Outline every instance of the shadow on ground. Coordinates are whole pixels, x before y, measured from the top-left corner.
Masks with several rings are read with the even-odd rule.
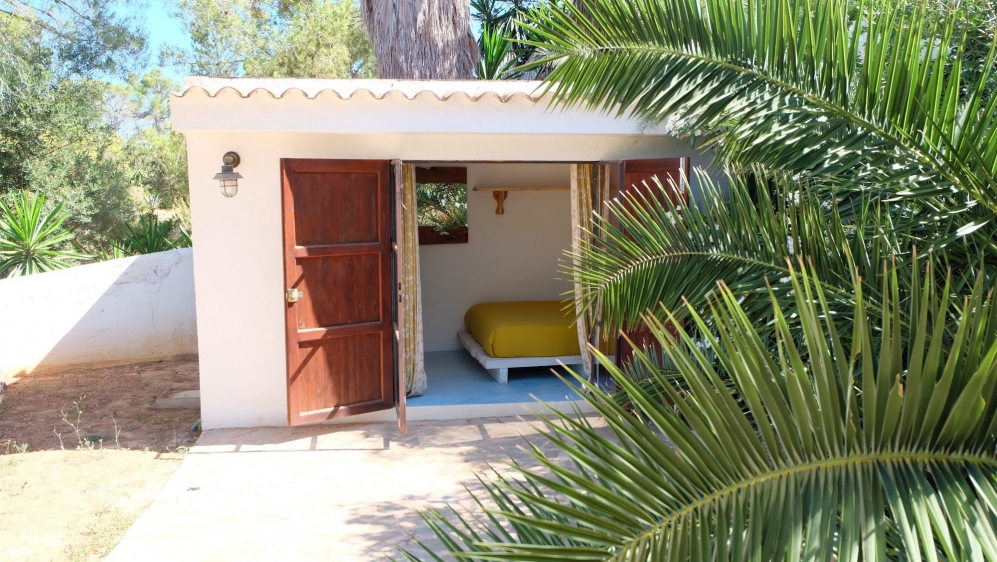
[[[536,465],[523,448],[523,434],[553,455],[557,451],[530,426],[537,423],[513,417],[454,421],[411,423],[408,434],[401,435],[393,424],[209,431],[203,434],[159,496],[125,536],[106,561],[139,560],[383,560],[398,547],[417,548],[410,535],[436,543],[417,513],[427,507],[443,508],[447,504],[471,506],[471,498],[465,487],[481,488],[474,478],[491,464],[503,470],[510,456],[526,466]]]

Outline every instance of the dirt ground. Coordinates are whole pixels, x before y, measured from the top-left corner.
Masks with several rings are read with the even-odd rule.
[[[5,400],[0,408],[0,559],[14,561],[97,561],[107,554],[165,484],[199,434],[190,430],[200,418],[199,409],[160,410],[151,408],[155,399],[167,393],[198,388],[197,360],[178,360],[93,369],[74,369],[53,373],[26,375],[8,383]]]
[[[25,375],[8,384],[5,401],[0,406],[0,455],[4,448],[27,445],[29,451],[75,449],[82,445],[107,448],[121,448],[167,452],[188,445],[197,437],[190,430],[200,417],[198,409],[151,409],[152,405],[157,398],[175,391],[198,388],[198,366],[195,359],[154,362],[94,369],[81,368],[49,373]]]
[[[47,562],[52,561],[95,562],[107,555],[134,521],[149,505],[179,465],[182,455],[175,453],[159,453],[136,450],[113,450],[106,449],[28,452],[0,455],[0,559],[12,562]]]

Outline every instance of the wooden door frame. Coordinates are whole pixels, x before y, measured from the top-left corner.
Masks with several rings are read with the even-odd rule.
[[[342,172],[346,171],[369,172],[373,164],[380,166],[384,181],[379,181],[378,200],[378,227],[387,226],[390,235],[381,243],[390,248],[394,234],[391,211],[394,194],[390,171],[390,161],[382,160],[281,158],[280,162],[281,176],[281,187],[283,274],[283,283],[285,294],[291,287],[287,286],[291,273],[296,267],[295,247],[288,236],[288,223],[293,225],[294,217],[293,197],[291,191],[290,174],[296,172]],[[288,425],[299,425],[394,408],[397,400],[396,392],[397,384],[392,375],[397,369],[394,349],[382,350],[380,355],[390,368],[382,368],[382,388],[389,388],[392,394],[385,400],[357,405],[337,407],[330,412],[304,416],[296,416],[291,389],[291,378],[299,364],[296,358],[298,353],[298,339],[292,335],[292,325],[297,333],[297,312],[281,294],[282,303],[285,308],[284,322],[285,340],[285,388]],[[391,325],[395,291],[391,290],[397,282],[393,278],[392,267],[382,267],[379,299],[382,312],[382,321]],[[384,197],[388,198],[385,205],[380,204]]]

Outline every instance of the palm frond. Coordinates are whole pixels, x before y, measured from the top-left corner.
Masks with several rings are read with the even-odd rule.
[[[605,240],[595,236],[560,262],[563,273],[582,288],[582,309],[599,304],[606,328],[612,332],[641,323],[642,315],[659,310],[659,304],[676,311],[685,300],[701,311],[720,280],[746,299],[744,306],[758,318],[768,316],[768,289],[769,285],[787,307],[794,304],[787,260],[801,258],[811,263],[831,297],[836,314],[849,314],[855,302],[849,271],[858,266],[877,292],[877,281],[885,255],[902,256],[891,228],[885,228],[879,208],[868,204],[852,213],[852,220],[844,222],[833,201],[823,202],[805,186],[779,178],[765,178],[760,169],[755,177],[761,181],[771,179],[775,195],[771,197],[767,188],[752,189],[743,175],[729,175],[726,193],[706,174],[698,170],[699,200],[683,208],[656,193],[663,189],[660,183],[637,191],[636,202],[620,201],[609,202],[609,221],[596,217],[595,227],[605,234]]]
[[[789,271],[795,302],[791,318],[774,292],[768,293],[777,341],[771,350],[730,287],[722,286],[705,314],[691,307],[683,312],[692,325],[703,327],[716,358],[706,356],[688,331],[680,327],[673,336],[662,321],[648,319],[660,344],[676,368],[681,384],[660,380],[673,406],[668,407],[607,365],[633,399],[639,416],[632,415],[591,384],[587,398],[609,427],[597,430],[583,417],[564,415],[543,422],[558,454],[549,456],[534,446],[531,451],[540,468],[515,466],[515,478],[489,477],[475,514],[427,512],[422,517],[455,558],[473,560],[811,560],[997,560],[997,399],[997,310],[980,281],[965,301],[939,290],[930,270],[915,281],[918,289],[906,294],[893,267],[884,275],[882,314],[868,313],[861,282],[854,280],[855,308],[847,333],[839,331],[822,286],[807,268]],[[904,327],[894,321],[901,302],[915,302],[917,323]],[[743,404],[729,392],[719,370],[728,374]],[[792,324],[798,324],[806,337],[797,345]],[[951,337],[941,336],[948,324],[955,327]]]
[[[546,89],[556,90],[558,102],[571,106],[579,104],[622,115],[631,114],[655,123],[674,118],[689,131],[706,130],[724,162],[761,165],[790,174],[800,174],[851,189],[920,198],[941,197],[965,209],[973,202],[997,213],[997,96],[991,95],[987,79],[994,70],[996,41],[979,63],[976,83],[965,83],[962,68],[967,39],[958,10],[928,18],[928,0],[854,3],[848,0],[762,0],[755,2],[731,2],[727,0],[581,0],[560,10],[534,10],[525,23],[546,55],[536,63],[556,65],[546,80]]]

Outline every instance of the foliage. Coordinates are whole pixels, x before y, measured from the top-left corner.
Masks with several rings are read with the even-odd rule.
[[[180,205],[186,198],[186,160],[181,137],[169,129],[165,92],[176,87],[156,70],[145,75],[129,75],[126,83],[116,84],[91,76],[71,74],[54,43],[23,18],[5,18],[0,14],[2,52],[0,56],[0,81],[4,90],[0,100],[0,199],[11,202],[21,190],[40,191],[60,203],[67,214],[66,225],[76,233],[74,244],[85,253],[96,254],[112,242],[111,236],[121,225],[134,219],[141,200],[150,191],[163,191],[167,201]]]
[[[477,69],[477,78],[485,80],[496,80],[501,79],[518,63],[512,55],[512,44],[502,29],[483,27],[478,41],[481,54]]]
[[[174,219],[159,220],[155,214],[146,214],[141,217],[137,226],[125,225],[123,237],[120,243],[121,252],[126,255],[147,254],[166,251],[181,247],[188,247],[192,245],[189,233]]]
[[[852,4],[844,0],[814,3],[797,0],[772,0],[743,4],[720,0],[638,0],[586,0],[566,11],[535,12],[530,28],[545,38],[546,58],[560,63],[548,79],[548,88],[556,85],[568,105],[581,104],[620,114],[631,110],[654,123],[677,117],[690,130],[703,129],[715,134],[710,143],[725,161],[737,164],[759,163],[775,170],[809,176],[838,186],[919,198],[926,216],[937,211],[942,200],[965,210],[972,202],[997,211],[997,190],[993,189],[997,163],[997,98],[988,100],[984,82],[963,84],[961,69],[967,40],[954,34],[959,20],[957,12],[928,19],[925,3],[893,2],[884,10],[864,3],[852,17]],[[993,44],[978,71],[987,76],[995,69]],[[939,47],[925,50],[925,41]]]
[[[0,23],[17,25],[46,45],[53,56],[59,60],[61,69],[69,75],[91,76],[96,73],[121,75],[145,64],[146,36],[135,21],[135,16],[125,11],[126,3],[121,1],[83,0],[0,0]]]
[[[63,227],[66,216],[60,204],[50,209],[45,208],[46,199],[44,194],[22,191],[11,206],[0,199],[0,277],[15,277],[66,268],[89,256],[67,249],[74,236],[72,232]]]
[[[936,254],[955,271],[959,288],[985,265],[997,265],[997,220],[997,97],[989,95],[987,76],[993,74],[995,51],[992,41],[973,73],[963,73],[965,55],[972,41],[957,29],[965,25],[965,11],[935,9],[936,4],[888,0],[859,4],[838,0],[818,3],[790,0],[733,3],[728,0],[583,0],[562,10],[532,11],[528,28],[543,38],[544,61],[557,65],[546,84],[561,93],[561,102],[622,114],[628,111],[651,123],[667,121],[677,130],[709,132],[707,143],[738,177],[726,207],[744,204],[745,189],[736,185],[751,180],[773,193],[773,200],[793,194],[808,200],[814,217],[792,251],[778,242],[790,223],[773,219],[752,225],[735,220],[720,224],[710,239],[705,229],[681,224],[675,232],[649,232],[665,224],[651,225],[638,253],[616,242],[617,248],[592,248],[593,260],[610,264],[622,251],[631,256],[620,263],[618,286],[633,288],[629,303],[644,306],[665,299],[670,306],[681,292],[658,283],[654,288],[639,281],[654,275],[633,266],[636,254],[689,256],[672,278],[686,277],[702,288],[717,280],[745,282],[734,262],[703,250],[702,245],[738,247],[755,287],[772,280],[772,275],[759,276],[761,264],[778,264],[778,254],[797,253],[820,260],[846,246],[874,257],[888,251],[907,268],[914,258],[895,249],[919,247],[921,256]],[[834,272],[848,271],[839,265],[814,272],[827,286],[835,286]],[[596,302],[609,285],[590,284],[589,302]],[[644,310],[608,311],[608,316],[637,318]],[[608,280],[613,275],[605,268],[595,275]],[[818,228],[820,214],[832,228]],[[704,296],[694,290],[687,296],[694,300]],[[714,207],[709,213],[736,213]],[[842,298],[837,306],[849,306],[849,298]],[[866,292],[872,299],[876,280]]]
[[[500,79],[541,79],[550,71],[550,65],[544,64],[531,68],[525,67],[537,59],[537,47],[532,43],[541,39],[528,28],[518,23],[530,9],[549,9],[546,4],[538,6],[536,0],[471,0],[472,16],[481,28],[477,43],[481,56],[478,63],[477,74],[478,79],[495,80]]]
[[[849,272],[857,267],[871,286],[866,295],[878,297],[878,282],[884,258],[905,256],[889,218],[879,207],[864,204],[844,219],[835,201],[823,201],[806,188],[784,178],[773,181],[774,195],[766,189],[753,189],[743,176],[729,175],[726,193],[705,173],[696,172],[700,201],[695,205],[678,206],[667,197],[651,196],[665,188],[659,184],[638,192],[633,200],[609,202],[610,220],[596,218],[595,225],[606,237],[583,243],[578,253],[568,254],[560,266],[583,288],[582,306],[599,306],[606,329],[613,331],[640,324],[642,316],[662,304],[674,310],[684,302],[703,309],[718,280],[725,280],[734,292],[742,296],[745,309],[762,318],[768,311],[768,286],[789,306],[793,306],[787,260],[806,259],[824,285],[836,314],[847,314],[855,303]]]
[[[466,184],[450,183],[430,184],[416,183],[417,221],[419,226],[432,226],[437,232],[445,232],[449,229],[467,225],[467,189]]]
[[[688,392],[666,380],[659,380],[675,407],[668,406],[627,381],[613,364],[606,365],[634,399],[638,415],[631,415],[593,386],[587,398],[609,425],[607,432],[595,429],[584,417],[543,420],[556,454],[531,449],[543,471],[515,465],[517,479],[498,476],[483,483],[488,496],[479,499],[485,518],[429,512],[423,516],[447,549],[462,559],[489,560],[917,560],[997,560],[997,415],[997,401],[992,400],[997,382],[997,310],[979,281],[965,300],[935,290],[931,272],[908,283],[920,289],[905,294],[891,269],[882,288],[887,314],[869,314],[862,296],[863,284],[856,280],[854,321],[848,334],[840,333],[819,282],[813,284],[806,269],[790,272],[797,318],[788,317],[775,294],[768,295],[776,322],[774,347],[758,330],[732,290],[722,287],[704,316],[692,307],[685,312],[704,332],[717,360],[702,354],[701,343],[680,328],[674,338],[663,323],[654,321],[652,329]],[[897,322],[898,307],[910,301],[917,322],[909,327]],[[802,345],[793,338],[790,323],[798,323],[805,335]],[[733,381],[743,405],[728,392],[727,378]],[[573,467],[558,461],[566,455]]]
[[[177,15],[181,19],[193,42],[193,52],[184,52],[174,48],[164,54],[165,59],[186,68],[193,75],[230,76],[354,78],[371,78],[375,72],[373,55],[354,3],[347,0],[262,0],[180,0]]]

